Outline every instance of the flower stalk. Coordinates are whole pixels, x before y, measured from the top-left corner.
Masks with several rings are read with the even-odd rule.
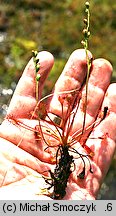
[[[90,35],[90,3],[87,1],[85,4],[85,8],[86,18],[84,20],[85,28],[83,30],[84,40],[81,41],[81,43],[83,46],[85,50],[86,55],[87,67],[86,85],[85,88],[86,93],[85,94],[85,102],[84,117],[82,130],[82,134],[84,133],[85,127],[86,117],[87,107],[88,91],[88,83],[91,69],[92,59],[91,60],[88,54],[88,49],[89,43],[88,43]]]
[[[36,100],[38,104],[39,98],[39,85],[40,77],[41,77],[39,73],[38,73],[40,69],[40,64],[38,56],[37,58],[38,52],[33,50],[32,52],[33,56],[33,60],[34,62],[36,75],[35,79],[36,83],[36,91],[35,89],[36,93]]]

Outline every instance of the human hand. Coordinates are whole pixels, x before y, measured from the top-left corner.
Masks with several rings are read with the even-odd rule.
[[[43,179],[40,174],[54,168],[53,160],[54,156],[52,152],[46,152],[45,150],[46,144],[40,140],[36,140],[34,130],[38,124],[38,120],[30,118],[31,114],[35,108],[36,104],[35,93],[35,71],[32,58],[26,68],[18,84],[15,92],[10,104],[8,112],[9,120],[7,117],[0,127],[0,146],[1,152],[0,161],[0,169],[1,173],[0,180],[0,194],[2,198],[13,199],[34,199],[49,199],[49,196],[40,196],[41,189],[47,187]],[[92,61],[92,69],[89,81],[89,86],[86,121],[86,128],[95,121],[100,109],[102,109],[106,106],[108,106],[108,114],[105,119],[101,121],[99,125],[95,127],[92,133],[86,142],[86,144],[95,154],[91,161],[93,173],[86,171],[85,178],[80,180],[77,176],[82,167],[78,160],[75,159],[75,168],[71,175],[70,175],[64,199],[70,200],[79,199],[95,199],[99,191],[100,186],[106,174],[112,159],[115,150],[116,130],[116,97],[115,92],[116,84],[110,84],[110,79],[112,71],[112,68],[109,62],[104,59],[97,59]],[[52,112],[56,115],[61,116],[61,107],[57,100],[58,92],[69,91],[73,89],[80,89],[84,80],[86,72],[86,58],[84,50],[80,49],[73,52],[62,74],[56,84],[52,100],[48,100],[48,112]],[[51,54],[47,52],[40,52],[38,56],[40,60],[40,70],[39,72],[41,76],[40,85],[40,90],[42,93],[44,82],[53,64],[53,58]],[[83,120],[85,90],[83,89],[81,94],[79,94],[80,104],[74,120],[73,127],[70,133],[71,136],[82,128]],[[78,142],[78,149],[86,153],[85,149],[81,147]],[[10,117],[12,118],[10,122]],[[27,125],[27,130],[25,127]]]

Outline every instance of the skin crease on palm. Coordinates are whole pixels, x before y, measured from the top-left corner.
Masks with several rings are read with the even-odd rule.
[[[99,125],[95,127],[92,133],[86,143],[91,149],[95,153],[91,161],[93,172],[93,174],[89,172],[89,166],[87,161],[85,178],[80,180],[77,176],[81,167],[80,161],[75,159],[75,168],[69,178],[64,199],[69,200],[96,199],[98,192],[110,165],[115,151],[116,131],[116,84],[110,84],[110,80],[112,73],[112,65],[106,60],[102,58],[93,60],[91,72],[89,80],[89,85],[86,121],[86,126],[92,124],[96,119],[96,117],[105,106],[108,106],[108,112],[106,117]],[[50,196],[42,195],[42,189],[47,187],[41,173],[45,173],[46,176],[48,172],[43,172],[55,168],[54,160],[53,147],[50,152],[44,151],[46,145],[40,139],[39,141],[35,139],[34,131],[29,130],[6,118],[0,127],[0,199],[36,199],[40,200],[47,199],[52,199],[48,197]],[[35,70],[32,58],[27,65],[19,82],[16,89],[10,104],[7,115],[16,119],[33,128],[38,124],[38,120],[31,119],[31,114],[36,106],[35,91]],[[56,92],[50,101],[48,97],[48,111],[60,116],[61,114],[61,108],[58,101],[57,93],[74,89],[78,89],[82,86],[86,73],[86,59],[85,50],[79,49],[72,53],[61,75],[55,85],[54,92]],[[40,62],[40,72],[41,78],[39,83],[41,93],[44,86],[44,83],[54,63],[54,58],[49,52],[43,51],[38,54]],[[73,127],[70,133],[70,137],[74,132],[82,128],[83,118],[83,111],[85,90],[83,87],[79,107],[75,117]],[[74,147],[80,151],[87,152],[77,143]],[[89,56],[92,57],[92,55],[89,51]]]

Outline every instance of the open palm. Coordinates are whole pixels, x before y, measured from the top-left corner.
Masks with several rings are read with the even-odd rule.
[[[35,128],[38,124],[38,120],[31,119],[31,115],[36,106],[35,91],[35,71],[32,58],[26,67],[22,76],[18,84],[8,110],[8,117],[5,119],[0,127],[0,187],[0,197],[10,199],[50,199],[49,196],[41,196],[43,188],[48,187],[43,179],[41,174],[47,175],[49,170],[54,170],[55,156],[55,148],[48,148],[48,151],[45,151],[46,145],[41,139],[37,139],[34,132]],[[74,170],[70,176],[69,179],[64,199],[72,200],[77,199],[95,199],[99,191],[100,186],[107,172],[111,162],[115,150],[116,132],[116,96],[115,94],[116,84],[110,84],[110,79],[112,72],[112,67],[108,61],[104,59],[93,60],[91,74],[89,80],[89,85],[87,109],[86,120],[86,128],[93,123],[100,112],[104,107],[108,107],[108,113],[105,119],[97,126],[96,126],[86,142],[86,144],[95,154],[91,161],[93,172],[93,174],[89,172],[89,165],[87,161],[85,178],[80,180],[77,176],[82,168],[81,162],[77,159],[75,159],[75,165]],[[63,71],[54,88],[54,94],[51,100],[48,100],[48,112],[61,117],[61,107],[58,101],[58,92],[69,91],[73,89],[81,89],[83,83],[86,75],[86,57],[85,52],[82,48],[73,52],[68,61]],[[40,83],[40,92],[42,92],[45,80],[53,65],[53,56],[49,53],[44,51],[37,54],[40,61],[40,70],[39,72],[41,76]],[[81,130],[83,123],[83,121],[85,90],[83,86],[82,94],[78,94],[79,100],[79,107],[75,117],[74,123],[70,134],[70,138],[77,131]],[[78,141],[74,147],[86,154],[86,150],[82,148]],[[23,127],[27,124],[27,128]],[[92,57],[91,53],[88,54]],[[50,137],[47,137],[49,141]]]

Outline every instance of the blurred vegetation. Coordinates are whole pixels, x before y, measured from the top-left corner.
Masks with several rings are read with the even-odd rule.
[[[55,67],[54,74],[60,74],[62,67],[62,62],[64,63],[73,50],[81,47],[80,41],[82,40],[82,35],[84,12],[84,0],[61,0],[63,1],[45,0],[38,1],[36,0],[22,0],[18,1],[14,0],[0,0],[0,80],[2,83],[2,85],[10,87],[12,81],[18,82],[20,75],[21,77],[22,70],[31,56],[31,49],[44,50],[48,50],[55,56],[58,67]],[[114,68],[113,81],[116,76],[116,70],[115,53],[116,49],[115,42],[116,34],[115,30],[116,24],[115,20],[116,5],[113,0],[92,0],[91,3],[91,36],[90,49],[96,59],[98,57],[103,57],[108,59],[112,63]]]
[[[83,38],[82,34],[84,13],[84,7],[85,0],[64,0],[60,1],[52,0],[0,0],[0,95],[1,99],[0,102],[1,108],[0,112],[1,116],[1,122],[8,106],[9,100],[26,64],[32,55],[31,53],[32,49],[40,50],[46,50],[52,53],[55,58],[55,64],[46,82],[44,91],[47,92],[51,90],[55,82],[59,76],[70,54],[77,48],[81,48],[81,44],[80,42]],[[115,44],[116,32],[115,30],[116,26],[116,5],[114,0],[93,0],[91,3],[91,34],[89,47],[95,58],[103,57],[107,59],[112,63],[114,70],[111,82],[116,82],[116,65],[115,56],[116,48]],[[116,168],[116,160],[114,159],[107,178],[102,187],[101,192],[98,198],[103,199],[115,199],[116,197],[115,193],[116,185],[115,179],[116,175]]]

